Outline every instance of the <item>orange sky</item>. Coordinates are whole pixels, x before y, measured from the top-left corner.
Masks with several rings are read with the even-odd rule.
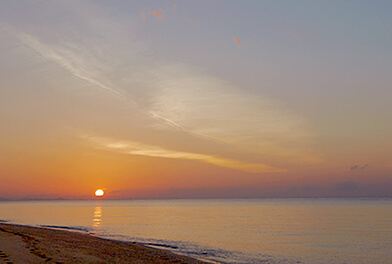
[[[107,198],[182,198],[342,196],[392,196],[392,163],[391,104],[391,88],[389,46],[383,44],[391,41],[383,29],[391,17],[378,16],[375,24],[368,25],[365,18],[336,15],[336,21],[346,21],[341,28],[326,24],[322,16],[289,17],[291,10],[284,4],[268,3],[271,12],[259,15],[260,3],[225,3],[225,8],[208,2],[175,4],[169,1],[144,6],[140,3],[113,3],[110,10],[95,3],[44,3],[45,8],[36,3],[0,3],[0,123],[0,198],[16,199],[31,198],[92,198],[96,188],[104,188]],[[363,33],[373,35],[373,42],[359,43]],[[309,2],[309,8],[322,15],[324,9]],[[364,23],[370,27],[361,28]]]

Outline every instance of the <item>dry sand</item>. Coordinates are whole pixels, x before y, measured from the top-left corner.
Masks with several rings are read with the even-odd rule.
[[[122,242],[103,239],[80,233],[19,225],[0,223],[0,263],[12,263],[16,264],[31,263],[73,263],[173,263],[180,264],[178,263],[200,264],[205,262],[174,254],[168,251],[151,248],[141,245],[129,242]]]

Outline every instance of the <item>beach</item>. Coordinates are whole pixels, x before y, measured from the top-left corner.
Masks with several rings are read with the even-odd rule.
[[[204,262],[184,256],[176,255],[168,251],[147,247],[136,243],[115,241],[104,239],[81,233],[75,232],[12,224],[4,223],[0,223],[0,263],[14,264],[27,263],[54,263],[58,264],[77,263],[178,263],[196,264]]]

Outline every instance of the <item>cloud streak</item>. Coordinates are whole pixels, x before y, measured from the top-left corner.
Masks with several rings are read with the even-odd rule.
[[[253,94],[248,94],[240,87],[235,87],[221,79],[210,76],[200,69],[186,64],[146,60],[146,50],[143,46],[138,53],[131,53],[138,49],[128,48],[136,43],[132,37],[124,37],[124,30],[118,27],[118,31],[115,37],[100,38],[109,32],[89,27],[87,33],[82,36],[84,46],[78,42],[71,42],[72,38],[68,38],[70,42],[56,41],[48,41],[46,38],[25,33],[15,33],[22,44],[37,54],[65,70],[75,77],[96,87],[106,91],[139,110],[142,114],[159,122],[150,122],[150,129],[178,131],[192,137],[227,146],[233,152],[244,154],[244,159],[257,160],[261,157],[269,157],[295,161],[318,162],[318,157],[313,153],[308,144],[313,135],[308,129],[304,120],[287,109],[279,102]],[[215,160],[215,163],[226,164],[224,160]],[[298,141],[302,143],[300,151],[298,147]]]
[[[355,165],[350,168],[350,170],[364,170],[365,169],[370,165],[366,164],[364,165],[360,166],[362,165]]]
[[[87,139],[95,147],[129,155],[136,155],[149,157],[162,158],[177,159],[192,160],[207,163],[221,167],[230,168],[252,173],[282,172],[285,171],[265,164],[257,163],[249,163],[241,161],[223,158],[210,155],[201,154],[197,153],[185,152],[167,149],[157,146],[144,144],[139,142],[117,140],[109,138],[95,137],[88,136],[83,138]]]
[[[79,79],[87,82],[98,87],[107,91],[117,96],[124,97],[122,93],[102,83],[93,78],[90,73],[87,66],[83,63],[83,60],[69,50],[61,49],[54,50],[48,45],[46,45],[33,36],[21,33],[17,35],[21,43],[41,56],[47,60],[53,62],[66,70],[75,77]]]
[[[77,78],[109,92],[125,100],[133,105],[152,118],[162,121],[171,127],[178,129],[184,132],[186,132],[182,127],[169,119],[158,114],[148,110],[143,107],[132,98],[128,96],[124,93],[107,85],[96,79],[95,75],[88,65],[84,61],[82,58],[70,50],[59,47],[55,48],[52,46],[46,45],[31,35],[20,33],[17,36],[22,44],[24,45],[47,60],[56,64],[64,69]]]
[[[308,141],[314,136],[307,128],[305,121],[291,112],[280,103],[267,98],[263,98],[246,93],[221,80],[198,72],[198,70],[181,65],[172,65],[157,69],[156,83],[160,85],[160,89],[155,92],[149,103],[148,108],[154,112],[166,117],[190,131],[207,138],[217,139],[243,151],[282,157],[310,162],[315,162],[318,158],[309,150]],[[302,145],[300,150],[294,146],[300,141]]]
[[[94,86],[105,90],[139,109],[142,113],[168,126],[191,136],[216,141],[214,142],[227,143],[222,140],[206,134],[202,134],[185,128],[168,117],[164,117],[158,112],[143,105],[136,100],[125,93],[125,92],[105,84],[96,77],[101,75],[99,70],[95,70],[81,55],[63,45],[63,46],[48,45],[44,43],[37,38],[28,34],[22,33],[15,34],[22,44],[48,61],[56,64],[68,72],[75,77]],[[152,78],[150,76],[145,78]]]

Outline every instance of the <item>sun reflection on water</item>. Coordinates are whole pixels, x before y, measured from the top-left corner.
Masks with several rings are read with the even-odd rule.
[[[94,228],[100,228],[102,219],[102,209],[100,205],[96,205],[94,210],[93,225]]]

